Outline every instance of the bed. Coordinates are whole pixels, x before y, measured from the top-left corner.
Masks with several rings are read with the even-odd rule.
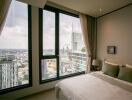
[[[91,72],[93,73],[78,76],[66,79],[63,80],[58,83],[55,88],[56,92],[56,98],[59,100],[132,100],[132,83],[120,80],[116,78],[111,77],[102,73],[101,71],[96,71],[98,72]]]

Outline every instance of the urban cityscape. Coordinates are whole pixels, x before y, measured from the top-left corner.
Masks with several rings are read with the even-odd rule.
[[[19,3],[14,0],[13,0],[7,18],[4,28],[0,37],[0,90],[6,89],[8,88],[26,84],[29,84],[29,63],[28,48],[27,50],[28,44],[28,30],[27,25],[28,27],[27,5]],[[60,33],[59,56],[59,64],[56,63],[58,62],[56,58],[50,59],[42,59],[41,62],[41,70],[42,80],[44,80],[52,78],[56,78],[57,74],[57,65],[59,65],[59,72],[60,76],[62,76],[76,73],[81,72],[86,70],[86,64],[87,58],[83,41],[81,29],[80,22],[79,18],[72,17],[64,14],[60,14]],[[43,54],[52,55],[56,54],[55,53],[55,48],[53,49],[51,48],[56,46],[54,46],[54,42],[55,35],[54,30],[55,24],[50,22],[51,20],[55,23],[54,14],[53,15],[48,12],[46,13],[45,11],[45,18],[49,18],[45,20],[46,24],[44,24],[48,27],[44,27],[47,29],[43,29],[45,34],[46,39],[43,40],[45,40],[46,48],[43,48]],[[20,13],[19,9],[24,9]],[[46,43],[48,38],[50,42]],[[21,7],[23,8],[18,8]],[[38,67],[39,69],[39,64]]]
[[[79,33],[72,33],[72,38],[71,45],[72,43],[71,47],[68,45],[66,45],[62,48],[60,48],[59,53],[59,72],[60,76],[62,76],[76,73],[81,72],[86,70],[86,64],[87,58],[85,48],[83,44],[82,37],[83,36]],[[42,80],[44,80],[52,78],[56,78],[57,72],[57,61],[54,57],[53,59],[45,59],[41,60],[42,77]],[[55,51],[53,50],[47,50],[45,49],[42,51],[47,53],[47,55],[52,54],[54,54]]]
[[[81,28],[80,19],[76,17],[68,15],[63,13],[59,13],[59,40],[56,40],[60,42],[59,43],[57,49],[58,50],[59,48],[59,54],[55,56],[55,42],[56,38],[55,29],[55,13],[47,10],[43,10],[43,38],[42,42],[43,48],[43,55],[42,53],[43,58],[41,60],[41,80],[45,80],[58,77],[57,76],[57,72],[59,72],[59,76],[63,76],[76,73],[81,72],[86,70],[86,63],[87,59],[85,47],[84,45],[82,32]],[[47,57],[48,57],[51,59],[47,59]],[[48,56],[46,57],[44,56]]]
[[[4,89],[20,85],[27,84],[29,83],[29,69],[28,65],[29,67],[28,58],[28,51],[23,49],[0,49],[0,89]]]
[[[17,86],[27,84],[29,83],[29,71],[28,46],[28,9],[27,4],[22,3],[15,0],[12,0],[5,22],[3,29],[0,35],[0,90],[1,90]]]
[[[25,49],[0,49],[0,89],[4,89],[29,83],[29,66],[28,55],[28,51]],[[82,37],[81,35],[77,33],[73,33],[72,43],[72,47],[70,47],[67,45],[62,48],[60,48],[59,53],[59,72],[60,76],[62,76],[76,73],[81,72],[86,70],[86,62],[87,58],[85,50],[84,45],[82,45]],[[52,78],[56,78],[57,74],[57,59],[53,58],[55,59],[45,59],[41,60],[42,79],[43,80]],[[53,54],[54,50],[43,50],[43,52],[50,53],[48,54]]]

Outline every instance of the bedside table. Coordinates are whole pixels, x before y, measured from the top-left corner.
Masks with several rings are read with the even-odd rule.
[[[92,66],[92,69],[90,70],[95,71],[100,71],[102,69],[98,66]]]

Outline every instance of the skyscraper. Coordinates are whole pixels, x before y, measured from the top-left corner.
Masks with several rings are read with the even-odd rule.
[[[18,84],[18,69],[17,65],[15,61],[12,60],[14,59],[9,59],[8,56],[6,58],[2,58],[4,59],[0,61],[0,72],[1,70],[0,75],[0,89],[9,88],[15,86],[19,85]],[[14,58],[13,56],[12,58]]]

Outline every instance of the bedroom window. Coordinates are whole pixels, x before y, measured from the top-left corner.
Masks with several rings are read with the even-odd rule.
[[[86,66],[85,62],[86,64],[86,54],[84,45],[82,36],[82,32],[79,18],[77,17],[73,17],[75,16],[68,15],[61,13],[59,13],[60,20],[58,21],[60,22],[59,25],[60,25],[59,28],[59,55],[60,61],[59,65],[60,69],[60,76],[68,75],[71,74],[80,72],[85,71]]]
[[[43,13],[43,56],[50,55],[55,55],[55,13],[53,12],[48,11],[44,10]]]
[[[42,14],[41,16],[42,18],[41,23],[43,27],[42,28],[42,33],[40,37],[42,37],[41,46],[40,46],[41,48],[40,53],[41,53],[40,55],[41,59],[40,57],[41,61],[40,59],[41,67],[41,80],[46,80],[54,78],[58,77],[57,76],[57,58],[55,42],[56,42],[55,35],[55,12],[47,11],[48,10],[43,10],[41,14]]]
[[[31,12],[30,8],[31,7],[26,4],[13,0],[12,0],[4,27],[0,36],[0,93],[8,92],[9,91],[18,89],[30,86],[31,84],[31,51],[28,50],[32,50],[31,49],[30,30],[30,12]]]
[[[54,8],[49,6],[45,6],[45,9],[40,9],[39,12],[39,16],[40,20],[39,20],[40,40],[40,83],[41,83],[62,78],[71,76],[84,73],[84,72],[86,69],[86,59],[87,61],[85,49],[82,36],[82,32],[80,22],[79,16],[71,13]]]

